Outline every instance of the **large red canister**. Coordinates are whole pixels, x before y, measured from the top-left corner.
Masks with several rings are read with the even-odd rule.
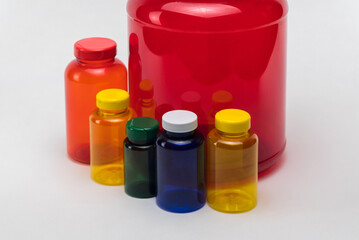
[[[249,112],[252,117],[252,128],[259,136],[259,172],[266,170],[278,160],[285,147],[285,99],[286,77],[286,17],[288,9],[286,0],[129,0],[127,7],[129,19],[129,43],[130,47],[129,68],[129,88],[132,107],[136,109],[139,115],[146,113],[147,117],[150,113],[159,120],[164,112],[174,109],[184,109],[192,111],[198,115],[199,128],[205,135],[213,127],[215,112],[228,108],[238,108]]]

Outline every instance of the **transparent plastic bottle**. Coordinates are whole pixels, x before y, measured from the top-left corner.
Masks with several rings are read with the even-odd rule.
[[[200,132],[196,130],[198,125],[197,120],[197,115],[190,111],[178,110],[174,110],[164,114],[162,118],[162,125],[163,129],[157,140],[157,196],[156,201],[158,206],[167,211],[178,213],[183,213],[195,211],[203,207],[205,203],[205,181],[204,158],[204,139]]]
[[[141,81],[139,85],[140,93],[141,98],[140,98],[136,108],[136,111],[139,116],[146,117],[155,118],[156,104],[156,102],[153,97],[154,95],[154,90],[153,85],[151,81],[147,79],[145,79]]]
[[[100,92],[96,95],[96,102],[98,109],[94,110],[90,116],[90,143],[91,175],[92,179],[98,183],[106,185],[123,185],[124,181],[123,143],[126,136],[126,125],[127,121],[135,117],[134,112],[129,106],[129,95],[126,91],[119,89],[107,89]]]
[[[159,127],[159,123],[156,119],[147,117],[138,117],[128,121],[126,125],[126,135],[127,137],[124,142],[124,153],[125,175],[125,192],[129,195],[136,198],[148,198],[156,196],[156,140]]]
[[[89,133],[89,123],[88,118],[90,114],[96,107],[96,94],[103,89],[116,88],[127,90],[127,73],[125,65],[119,60],[115,58],[116,54],[116,44],[113,40],[105,38],[86,38],[75,43],[75,55],[76,59],[70,62],[66,69],[65,74],[66,113],[67,137],[67,151],[69,156],[74,160],[86,164],[90,164]]]
[[[250,129],[250,116],[247,112],[236,109],[227,109],[218,112],[215,116],[215,128],[209,134],[207,138],[207,166],[206,170],[207,190],[207,199],[209,206],[218,211],[228,213],[239,213],[248,211],[254,208],[257,202],[257,183],[258,175],[257,171],[258,161],[258,137]]]
[[[129,26],[129,35],[136,39],[136,49],[130,53],[130,59],[141,59],[142,68],[138,68],[136,64],[129,66],[130,70],[138,76],[151,80],[155,89],[154,99],[159,107],[165,104],[169,104],[175,109],[181,109],[181,97],[184,92],[195,91],[201,96],[200,106],[194,111],[199,117],[203,111],[208,120],[199,122],[199,128],[205,136],[210,129],[200,125],[210,125],[210,113],[212,106],[212,95],[219,90],[227,91],[233,98],[231,107],[245,110],[250,113],[253,118],[253,129],[261,138],[259,145],[259,172],[269,168],[278,160],[285,147],[285,99],[286,77],[286,28],[288,7],[286,0],[129,0],[127,6]],[[139,91],[135,89],[130,98],[140,98]],[[130,86],[135,83],[135,78],[129,78]]]

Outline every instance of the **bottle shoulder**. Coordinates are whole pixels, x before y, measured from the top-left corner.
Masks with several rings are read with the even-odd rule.
[[[196,130],[194,134],[190,137],[182,138],[169,138],[162,130],[159,134],[156,142],[158,147],[169,149],[178,150],[187,150],[200,147],[204,144],[205,140],[202,134],[197,130]]]
[[[115,60],[104,64],[93,64],[95,65],[81,63],[75,59],[70,62],[67,66],[65,70],[65,79],[70,81],[83,82],[89,82],[104,81],[102,80],[110,81],[109,76],[116,81],[121,80],[121,79],[127,83],[127,72],[126,67],[123,62],[116,58]]]
[[[156,144],[155,143],[146,145],[137,145],[130,142],[128,138],[127,137],[124,141],[124,144],[125,148],[130,149],[128,150],[139,151],[145,151],[154,150],[156,148]]]
[[[286,16],[288,11],[288,5],[286,0],[227,0],[223,1],[213,0],[147,0],[129,0],[127,6],[127,10],[130,17],[145,24],[150,24],[154,26],[171,29],[182,30],[211,31],[221,31],[254,28],[272,23]]]
[[[126,124],[128,120],[129,120],[136,117],[136,113],[134,112],[132,108],[128,108],[128,110],[124,113],[116,116],[103,116],[100,114],[99,113],[99,109],[95,109],[90,115],[89,117],[90,123],[94,124],[95,125],[113,125]]]
[[[253,131],[249,131],[247,136],[243,138],[225,137],[217,132],[219,131],[215,129],[214,129],[209,132],[209,133],[207,137],[207,144],[208,146],[212,146],[226,148],[232,148],[230,147],[236,148],[240,146],[244,148],[246,148],[250,147],[254,145],[258,145],[258,137]]]

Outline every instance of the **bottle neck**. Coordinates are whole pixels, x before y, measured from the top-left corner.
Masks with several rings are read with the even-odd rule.
[[[126,109],[116,110],[108,110],[98,109],[98,115],[102,117],[112,117],[116,118],[117,117],[121,117],[121,116],[126,114],[128,112],[128,108],[124,108]]]
[[[228,138],[245,139],[249,137],[250,135],[249,131],[240,133],[228,133],[220,131],[217,128],[218,135],[222,136],[220,137]]]
[[[178,139],[189,138],[193,136],[195,132],[196,131],[192,131],[183,133],[177,133],[171,132],[164,130],[164,134],[169,138],[174,139]]]
[[[136,145],[142,146],[153,145],[155,144],[156,139],[148,140],[136,140],[128,138],[128,141],[133,144]]]
[[[77,62],[79,62],[81,64],[95,66],[99,66],[106,65],[110,63],[113,63],[115,60],[115,58],[111,58],[99,60],[87,60],[76,58]]]

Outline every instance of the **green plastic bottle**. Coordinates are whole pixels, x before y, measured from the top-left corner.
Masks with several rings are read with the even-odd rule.
[[[153,118],[145,117],[138,117],[140,118],[135,118],[129,121],[126,126],[126,135],[127,137],[124,142],[124,153],[125,175],[125,192],[130,196],[137,198],[150,198],[156,196],[156,140],[159,126],[159,122]]]

